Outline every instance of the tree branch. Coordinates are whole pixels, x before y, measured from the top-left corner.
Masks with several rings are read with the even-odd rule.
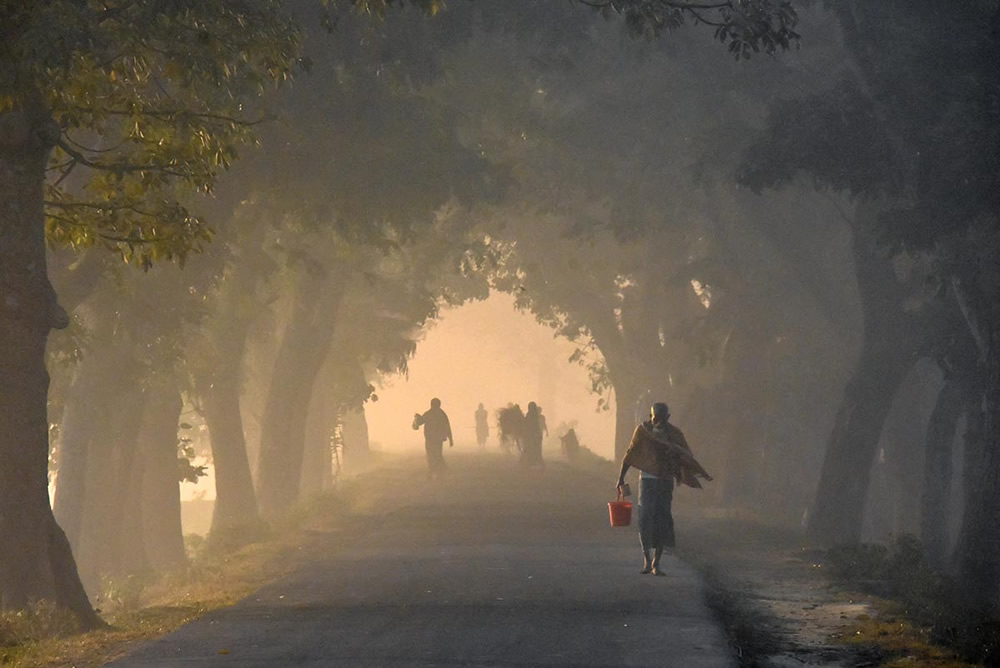
[[[733,4],[732,0],[719,0],[718,2],[696,3],[681,2],[670,0],[659,0],[658,4],[665,8],[678,9],[687,11],[696,10],[706,10],[733,9]],[[611,7],[617,10],[616,0],[577,0],[582,4],[596,8],[604,8]]]
[[[102,171],[131,173],[147,171],[153,171],[181,178],[191,179],[197,175],[192,172],[179,172],[160,165],[139,165],[122,162],[112,163],[103,163],[92,160],[79,151],[71,147],[64,140],[60,140],[55,144],[69,155],[85,166]]]
[[[152,217],[158,217],[155,213],[144,211],[132,205],[120,204],[122,205],[108,205],[91,202],[61,202],[48,200],[43,202],[44,206],[62,209],[69,209],[80,208],[111,212],[118,211],[129,211],[141,216]]]
[[[195,112],[183,109],[169,109],[165,110],[139,109],[130,111],[115,109],[98,109],[91,107],[75,106],[74,110],[95,115],[124,116],[130,117],[139,116],[146,116],[156,118],[172,119],[179,118],[190,118],[223,122],[245,127],[253,127],[274,120],[274,116],[267,116],[254,120],[248,120],[224,115],[205,112]]]

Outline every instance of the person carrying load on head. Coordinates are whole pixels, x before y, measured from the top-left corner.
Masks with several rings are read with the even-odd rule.
[[[670,413],[667,404],[659,402],[652,405],[650,411],[651,419],[637,425],[622,461],[617,487],[620,494],[624,492],[626,473],[632,466],[640,470],[638,509],[638,525],[643,558],[642,574],[665,575],[660,566],[663,549],[675,547],[675,533],[671,506],[675,482],[697,488],[702,487],[697,478],[713,479],[695,459],[681,430],[669,422]]]

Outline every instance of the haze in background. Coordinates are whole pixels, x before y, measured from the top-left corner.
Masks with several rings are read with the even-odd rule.
[[[495,410],[515,401],[525,410],[530,400],[541,405],[553,440],[559,423],[577,421],[576,430],[581,443],[599,455],[614,458],[614,417],[611,411],[596,412],[597,397],[588,391],[590,381],[584,368],[568,361],[575,348],[573,344],[553,335],[553,331],[537,323],[531,315],[515,311],[512,297],[496,292],[486,300],[443,311],[439,321],[428,329],[409,365],[409,378],[395,377],[376,392],[380,400],[365,405],[373,449],[421,451],[422,434],[411,429],[413,413],[427,411],[431,397],[439,397],[451,423],[457,448],[475,448],[474,412],[481,401],[490,413],[490,437],[486,448],[498,449]],[[545,456],[557,456],[558,448],[548,445]]]

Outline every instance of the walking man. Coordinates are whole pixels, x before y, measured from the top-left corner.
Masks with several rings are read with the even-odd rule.
[[[412,426],[415,431],[423,425],[424,431],[425,447],[430,477],[435,477],[445,471],[447,467],[443,458],[443,441],[448,440],[450,448],[454,446],[450,423],[447,415],[441,408],[441,401],[437,398],[433,398],[430,403],[430,409],[422,414],[415,414]]]
[[[477,410],[475,412],[475,428],[477,443],[480,448],[484,448],[489,435],[488,418],[488,414],[483,403],[479,403]]]
[[[617,485],[618,491],[623,492],[626,472],[633,466],[640,470],[638,509],[638,523],[643,559],[642,574],[651,573],[660,576],[665,575],[659,564],[664,550],[675,547],[675,533],[671,507],[675,478],[680,483],[701,488],[696,476],[712,479],[694,458],[681,430],[669,422],[669,409],[666,403],[654,403],[650,410],[651,419],[637,426],[628,449],[623,459]]]

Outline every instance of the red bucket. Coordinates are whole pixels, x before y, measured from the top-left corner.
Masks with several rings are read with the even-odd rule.
[[[614,527],[629,526],[631,521],[632,507],[632,503],[623,499],[623,497],[619,495],[618,500],[614,501],[608,502],[608,506],[611,526]]]

